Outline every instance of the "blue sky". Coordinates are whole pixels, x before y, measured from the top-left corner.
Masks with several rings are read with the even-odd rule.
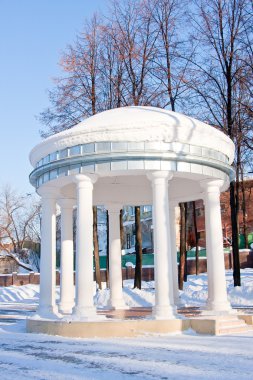
[[[51,79],[60,73],[58,63],[61,52],[65,49],[66,45],[72,42],[84,23],[85,18],[89,18],[95,11],[104,9],[108,0],[0,0],[0,130],[0,187],[9,184],[21,192],[34,192],[28,178],[31,169],[28,156],[30,151],[41,139],[39,133],[41,127],[35,117],[45,108],[49,105],[47,91],[53,84]]]

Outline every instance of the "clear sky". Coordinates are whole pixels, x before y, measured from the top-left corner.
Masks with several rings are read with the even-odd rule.
[[[35,190],[29,183],[28,177],[32,168],[29,162],[29,152],[41,139],[39,133],[41,127],[36,119],[36,115],[49,105],[47,90],[53,85],[52,78],[60,74],[58,63],[60,55],[67,45],[73,41],[77,33],[81,30],[85,19],[91,16],[96,11],[104,8],[108,0],[0,0],[0,142],[0,187],[8,183],[19,191],[31,193]]]

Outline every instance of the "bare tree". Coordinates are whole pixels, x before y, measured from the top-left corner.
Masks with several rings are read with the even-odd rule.
[[[241,144],[238,144],[241,132],[238,126],[236,114],[238,109],[237,104],[238,100],[236,90],[238,81],[243,81],[245,77],[245,56],[243,47],[245,39],[245,29],[250,22],[250,17],[247,11],[249,4],[248,0],[202,0],[196,2],[196,9],[197,15],[193,19],[193,25],[195,30],[194,37],[198,47],[193,64],[192,78],[195,78],[189,84],[195,92],[195,99],[198,104],[197,110],[198,114],[201,112],[205,120],[223,130],[236,143],[236,158],[235,162],[236,178],[238,183],[238,168],[240,160]],[[230,185],[230,200],[232,231],[233,259],[234,259],[234,282],[235,286],[240,285],[240,270],[238,236],[238,184],[233,180]]]
[[[194,225],[195,243],[195,259],[196,275],[200,274],[199,273],[199,248],[198,243],[199,245],[198,228],[197,224],[196,209],[196,202],[194,201],[192,202],[193,208],[193,221]]]
[[[97,207],[95,206],[93,206],[93,237],[94,253],[95,269],[95,273],[96,281],[98,285],[99,289],[102,289],[101,280],[100,266],[99,257],[99,247],[98,240],[97,221]]]
[[[135,207],[135,224],[136,242],[135,246],[136,256],[136,262],[135,273],[134,284],[134,288],[138,288],[141,289],[142,273],[142,238],[141,217],[141,210],[140,206],[136,206],[138,207]]]
[[[185,14],[186,5],[185,1],[173,0],[148,0],[150,11],[154,25],[154,29],[157,30],[156,53],[154,60],[152,75],[157,79],[161,93],[163,101],[162,107],[170,106],[172,111],[176,111],[176,102],[182,106],[183,97],[188,90],[186,84],[186,76],[188,64],[187,53],[191,55],[191,51],[187,47],[186,28],[184,29],[184,33],[182,33],[182,22],[187,26]]]
[[[123,104],[128,105],[151,105],[157,97],[158,84],[154,80],[151,74],[151,69],[156,52],[155,45],[158,33],[153,27],[152,18],[152,14],[143,1],[120,1],[114,0],[112,10],[112,35],[123,64],[124,74],[122,83],[124,90]]]
[[[186,211],[187,203],[181,203],[179,204],[180,208],[180,249],[179,270],[179,289],[182,290],[183,288],[183,283],[185,278],[186,262],[187,259],[186,254]]]
[[[109,257],[109,213],[107,209],[106,211],[106,219],[107,231],[106,229],[107,236],[106,253],[106,285],[108,289],[110,285],[109,276],[109,264],[110,266]]]
[[[103,42],[102,46],[100,50],[100,70],[101,78],[100,82],[101,92],[103,95],[103,100],[101,101],[101,105],[104,110],[114,108],[118,108],[127,103],[124,98],[125,96],[123,85],[124,77],[124,68],[123,61],[116,43],[115,38],[113,26],[109,20],[108,24],[103,26]]]
[[[33,270],[30,266],[21,261],[24,257],[24,247],[29,243],[39,242],[40,214],[40,204],[30,197],[30,194],[21,195],[19,194],[9,186],[5,186],[0,193],[0,248],[3,250],[16,261],[18,265],[28,270]]]
[[[80,122],[86,117],[93,115],[97,112],[103,110],[100,100],[99,88],[98,84],[100,80],[100,71],[99,67],[100,49],[102,41],[101,33],[104,31],[100,22],[99,17],[96,13],[90,21],[86,21],[83,31],[78,35],[74,44],[70,45],[62,56],[60,62],[64,75],[60,78],[55,79],[56,87],[48,93],[51,103],[51,107],[40,114],[40,121],[46,126],[47,130],[42,132],[42,136],[46,137],[51,134],[70,128]]]

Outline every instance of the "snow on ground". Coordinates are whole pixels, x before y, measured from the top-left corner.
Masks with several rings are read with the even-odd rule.
[[[18,379],[64,380],[99,379],[104,380],[111,379],[122,380],[129,379],[133,380],[152,379],[178,379],[201,380],[205,379],[240,380],[252,379],[253,365],[253,333],[243,334],[232,336],[202,336],[189,331],[183,334],[174,335],[168,334],[161,335],[155,334],[137,338],[89,339],[74,339],[25,333],[25,317],[33,314],[38,302],[39,292],[39,287],[35,285],[26,285],[19,287],[0,288],[0,362],[1,380]],[[234,306],[247,307],[253,307],[253,269],[242,270],[242,288],[233,288],[231,271],[227,272],[227,283],[230,300]],[[207,277],[205,273],[198,276],[190,276],[181,295],[182,301],[187,305],[203,306],[207,296]],[[124,296],[128,306],[152,306],[154,302],[154,282],[143,283],[143,290],[133,289],[133,281],[124,281]],[[106,305],[109,295],[105,288],[94,296],[96,302],[99,307]]]
[[[31,379],[56,380],[79,380],[83,379],[118,380],[124,379],[138,380],[176,379],[201,380],[205,379],[240,380],[252,379],[253,357],[253,334],[249,335],[222,337],[216,337],[193,335],[178,335],[148,336],[139,338],[111,339],[73,339],[32,334],[3,332],[0,336],[0,360],[1,380],[8,380],[14,378],[21,380]]]
[[[231,270],[226,271],[226,277],[229,299],[233,307],[253,307],[253,269],[245,269],[241,271],[242,279],[242,287],[233,287],[233,276]],[[184,290],[180,294],[181,302],[186,306],[204,306],[207,299],[207,274],[204,273],[197,276],[193,275],[188,276],[188,281],[184,285]],[[35,305],[38,303],[39,295],[39,285],[25,285],[23,286],[13,286],[0,288],[0,305],[8,305],[20,303],[23,304],[31,304]],[[150,307],[154,305],[155,297],[154,286],[154,281],[146,282],[142,282],[142,290],[137,289],[133,289],[133,280],[124,280],[124,298],[127,305],[131,307],[137,307],[139,306]],[[104,289],[96,292],[96,287],[94,282],[94,301],[98,308],[101,308],[107,305],[109,298],[109,289]],[[56,298],[59,299],[59,287],[57,287],[56,294]]]

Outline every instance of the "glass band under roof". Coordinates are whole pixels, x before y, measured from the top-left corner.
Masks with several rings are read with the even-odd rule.
[[[78,145],[63,149],[49,154],[37,163],[36,167],[30,176],[30,180],[33,185],[38,187],[47,182],[63,176],[67,176],[82,173],[102,173],[114,171],[137,170],[169,170],[181,172],[188,172],[212,176],[220,178],[226,175],[233,177],[233,170],[229,164],[228,157],[224,154],[213,149],[175,142],[170,143],[160,142],[99,142]]]
[[[198,164],[194,164],[183,162],[154,160],[147,160],[130,160],[126,161],[104,162],[86,165],[84,164],[72,165],[61,167],[57,169],[50,170],[37,177],[35,184],[37,188],[51,180],[64,176],[68,176],[81,173],[83,174],[88,173],[100,173],[100,174],[108,172],[131,170],[164,170],[180,172],[187,172],[205,175],[217,178],[224,179],[228,174],[221,170],[210,166]]]
[[[40,167],[49,163],[68,158],[80,156],[102,154],[100,153],[133,152],[173,152],[184,155],[187,154],[193,154],[201,157],[208,156],[221,162],[228,163],[229,161],[228,157],[224,154],[213,149],[175,142],[170,143],[162,142],[100,142],[96,143],[90,143],[77,145],[54,152],[44,157],[38,162],[36,164],[36,168]]]

